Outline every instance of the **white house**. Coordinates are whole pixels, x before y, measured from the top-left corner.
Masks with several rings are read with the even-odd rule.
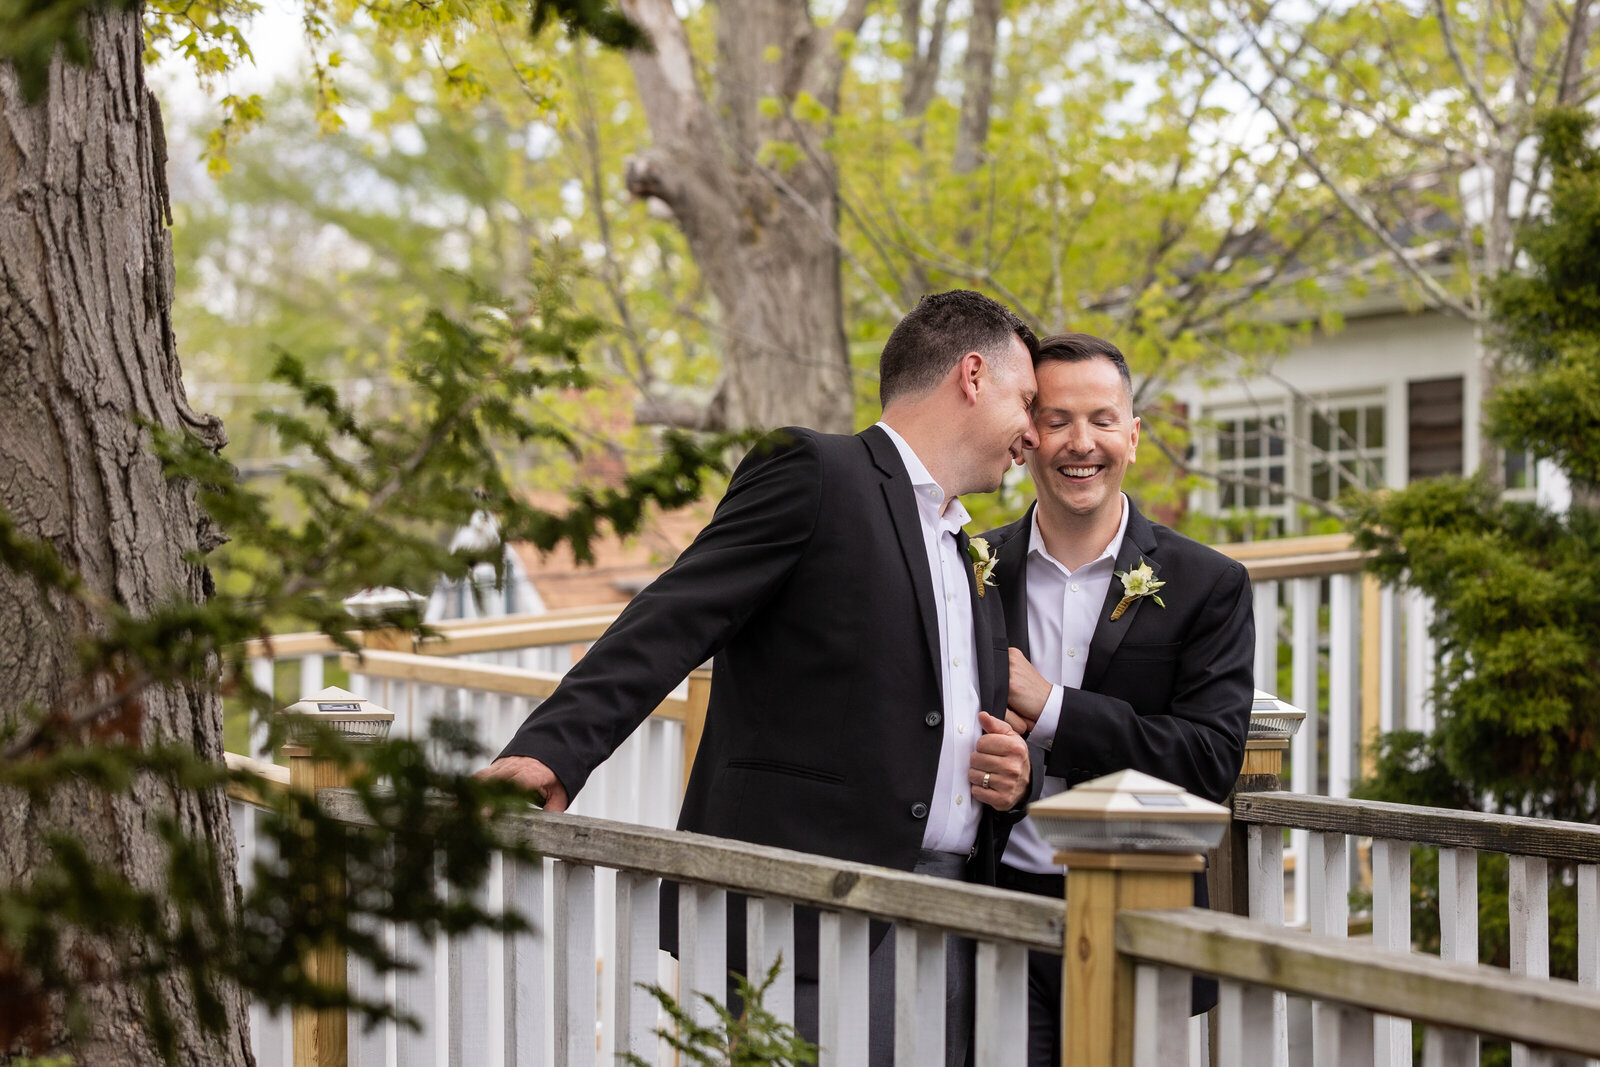
[[[1197,428],[1197,467],[1242,479],[1212,483],[1190,495],[1189,506],[1205,514],[1223,516],[1250,513],[1266,521],[1267,537],[1303,533],[1311,510],[1294,497],[1331,501],[1350,485],[1402,487],[1414,479],[1445,474],[1471,474],[1478,468],[1482,395],[1477,344],[1471,323],[1435,311],[1408,312],[1395,301],[1378,298],[1346,311],[1346,327],[1337,333],[1315,332],[1311,339],[1260,371],[1179,382],[1172,392]],[[1504,455],[1507,492],[1563,508],[1570,494],[1560,472],[1546,462],[1531,469],[1524,454]]]

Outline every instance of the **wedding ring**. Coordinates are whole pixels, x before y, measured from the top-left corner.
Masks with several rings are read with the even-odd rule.
[[[990,785],[991,773],[989,772],[985,772],[981,782],[981,788],[988,790]]]

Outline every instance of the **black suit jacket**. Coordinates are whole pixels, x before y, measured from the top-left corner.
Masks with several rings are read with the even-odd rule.
[[[942,679],[933,588],[916,504],[903,462],[888,435],[874,426],[854,436],[827,435],[793,427],[778,432],[744,459],[709,524],[673,565],[638,595],[522,726],[502,754],[538,757],[575,796],[595,769],[690,671],[715,657],[706,724],[685,793],[678,828],[908,870],[921,847],[943,735]],[[1003,713],[1008,688],[1007,641],[997,596],[978,597],[966,568],[974,618],[981,708]],[[969,878],[990,884],[1012,820],[985,809],[969,865]],[[664,941],[676,944],[670,893],[663,893]],[[797,950],[802,974],[810,967],[814,948]],[[737,954],[744,925],[730,921]]]
[[[1114,623],[1109,617],[1124,593],[1121,580],[1112,579],[1091,644],[1081,689],[1066,688],[1058,728],[1050,752],[1035,751],[1034,793],[1043,788],[1039,769],[1072,785],[1129,767],[1174,783],[1199,796],[1221,803],[1231,791],[1242,765],[1253,693],[1253,608],[1248,576],[1242,564],[1146,518],[1130,502],[1127,528],[1115,567],[1121,573],[1147,562],[1166,585],[1158,592],[1166,607],[1141,597]],[[996,579],[1000,585],[1011,644],[1029,654],[1026,586],[1032,507],[1023,517],[986,535],[998,557]]]

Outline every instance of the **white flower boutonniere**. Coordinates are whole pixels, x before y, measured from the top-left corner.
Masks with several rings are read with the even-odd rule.
[[[973,562],[973,570],[979,598],[983,598],[985,585],[992,586],[996,584],[992,577],[997,561],[986,539],[981,537],[974,537],[969,540],[968,552]]]
[[[1139,566],[1126,572],[1115,572],[1115,576],[1122,581],[1124,588],[1124,595],[1111,614],[1110,621],[1116,621],[1136,599],[1148,596],[1159,606],[1165,608],[1164,603],[1157,593],[1167,582],[1155,579],[1154,573],[1149,564],[1141,559]]]

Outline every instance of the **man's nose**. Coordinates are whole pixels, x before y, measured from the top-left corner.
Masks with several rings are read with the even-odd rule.
[[[1072,421],[1066,429],[1064,442],[1067,450],[1075,454],[1085,454],[1093,450],[1093,439],[1085,423],[1078,421]]]
[[[1037,427],[1030,413],[1026,420],[1026,426],[1021,437],[1022,448],[1026,450],[1036,450],[1039,446],[1039,437]]]

